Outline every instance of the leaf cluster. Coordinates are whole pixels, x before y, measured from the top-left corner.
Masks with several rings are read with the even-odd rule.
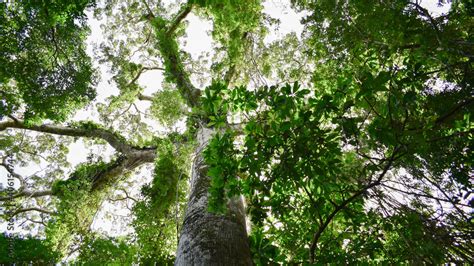
[[[152,104],[150,110],[153,116],[159,120],[162,125],[169,127],[173,125],[181,118],[186,114],[186,107],[185,103],[178,90],[171,88],[166,88],[166,86],[163,90],[158,92],[154,94]]]
[[[209,191],[209,201],[208,206],[210,211],[218,213],[226,213],[226,203],[231,197],[239,194],[238,187],[238,180],[236,176],[239,164],[235,157],[236,153],[234,145],[234,135],[228,131],[222,134],[216,134],[210,141],[203,153],[204,159],[208,168],[207,174],[211,180]]]
[[[103,264],[112,265],[125,265],[123,264],[131,265],[136,261],[137,247],[128,243],[127,239],[119,237],[119,238],[95,236],[91,236],[84,240],[81,246],[80,253],[75,262],[76,263],[90,265],[105,265]]]
[[[45,244],[45,240],[29,237],[22,238],[20,237],[8,236],[8,237],[1,233],[0,238],[0,263],[5,265],[18,264],[23,264],[34,263],[35,265],[48,264],[53,264],[58,262],[59,258],[58,254],[53,251]],[[9,253],[11,247],[13,248],[12,250],[13,254]]]

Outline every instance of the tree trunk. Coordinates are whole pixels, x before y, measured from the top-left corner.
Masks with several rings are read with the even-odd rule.
[[[202,155],[202,148],[211,136],[213,132],[205,129],[200,131],[198,135],[199,147],[193,164],[190,193],[188,204],[182,228],[177,251],[175,265],[181,266],[196,265],[207,265],[211,266],[218,265],[252,265],[252,262],[245,224],[245,211],[243,201],[241,197],[230,200],[227,205],[228,210],[226,215],[214,214],[208,212],[208,189],[210,185],[210,179],[207,175],[207,168],[204,163]]]

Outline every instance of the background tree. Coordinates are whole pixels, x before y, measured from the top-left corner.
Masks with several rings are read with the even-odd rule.
[[[2,201],[16,203],[7,207],[11,215],[46,239],[41,240],[53,260],[67,259],[79,262],[175,264],[179,265],[307,263],[460,263],[473,261],[472,231],[472,76],[473,49],[472,6],[466,1],[453,2],[447,15],[434,16],[418,2],[396,1],[382,4],[376,1],[292,1],[292,7],[305,13],[303,35],[290,34],[269,44],[263,38],[278,22],[263,13],[261,1],[196,1],[169,3],[129,0],[93,4],[85,3],[36,5],[26,2],[1,6],[6,17],[0,29],[10,44],[1,46],[2,59],[12,68],[4,68],[0,77],[2,89],[1,153],[5,170],[21,184],[13,196],[3,192]],[[106,18],[105,37],[97,51],[99,61],[108,65],[119,94],[95,104],[97,121],[75,121],[67,116],[93,98],[93,69],[83,49],[84,31],[83,10],[91,7],[98,18]],[[181,49],[187,17],[192,13],[212,22],[213,53],[196,60]],[[132,220],[125,220],[134,230],[128,236],[106,237],[91,229],[98,212],[111,202],[131,210]],[[89,139],[92,147],[110,146],[116,151],[112,156],[92,154],[88,160],[70,170],[66,157],[71,137]],[[161,90],[147,96],[137,80],[147,72],[164,74]],[[17,168],[30,164],[46,165],[46,172],[26,177],[18,174]],[[153,163],[152,178],[144,181],[137,172],[142,166]],[[56,46],[44,46],[48,37],[58,40]],[[45,48],[44,59],[34,53],[38,47]],[[29,255],[19,255],[18,261],[36,260]],[[142,110],[137,102],[149,102],[149,109]],[[19,71],[30,62],[35,71]],[[186,126],[181,131],[177,125],[184,121]]]
[[[42,119],[63,120],[75,109],[79,108],[95,97],[93,70],[90,58],[86,55],[84,41],[87,34],[86,20],[83,11],[86,7],[91,6],[91,1],[83,0],[67,2],[43,2],[27,1],[21,4],[1,4],[0,9],[0,17],[2,21],[1,34],[2,38],[0,62],[2,109],[0,109],[0,117],[12,114],[19,111],[23,113],[25,120],[38,121]]]

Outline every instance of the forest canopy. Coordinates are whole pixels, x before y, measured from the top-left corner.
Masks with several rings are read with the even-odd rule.
[[[4,185],[0,191],[1,211],[0,264],[18,263],[137,264],[175,265],[376,264],[468,264],[474,262],[473,121],[474,6],[470,0],[439,1],[430,6],[428,0],[356,1],[293,0],[279,5],[281,10],[299,16],[302,30],[277,35],[285,25],[268,8],[274,1],[202,0],[174,1],[123,0],[47,0],[0,3],[0,180]],[[190,31],[192,24],[209,23],[210,30],[199,29],[212,40],[207,50],[197,55],[188,49],[201,45]],[[101,37],[94,46],[88,39],[96,24],[100,24]],[[435,6],[447,11],[434,13]]]

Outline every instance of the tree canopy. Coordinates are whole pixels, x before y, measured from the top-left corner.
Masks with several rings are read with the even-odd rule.
[[[84,41],[88,33],[83,9],[91,5],[90,1],[78,1],[56,1],[50,2],[26,1],[21,4],[0,4],[1,34],[2,38],[0,62],[0,70],[2,101],[2,109],[0,109],[0,117],[21,112],[26,120],[38,120],[42,119],[63,120],[75,110],[95,97],[93,70],[90,58],[86,55]]]
[[[473,227],[473,112],[474,6],[470,1],[439,2],[449,11],[436,15],[421,1],[341,1],[293,0],[284,7],[302,15],[303,32],[293,32],[269,41],[267,36],[279,28],[279,21],[264,11],[267,3],[259,0],[191,1],[54,1],[21,1],[0,5],[0,148],[2,181],[15,180],[15,189],[0,191],[0,198],[6,210],[1,222],[14,221],[19,233],[2,236],[0,243],[3,251],[13,244],[15,253],[0,255],[0,262],[73,262],[81,264],[149,264],[172,265],[190,196],[193,165],[202,158],[210,181],[208,211],[216,215],[230,215],[231,201],[241,198],[245,200],[247,232],[254,265],[289,264],[418,264],[473,263]],[[211,23],[212,50],[196,58],[183,48],[198,42],[187,37],[190,16]],[[88,30],[86,11],[102,23],[103,36],[93,55],[86,53]],[[95,95],[105,92],[98,80],[105,68],[117,92],[100,101]],[[80,138],[88,158],[75,166],[67,159]],[[154,75],[153,94],[139,81],[146,74]],[[96,229],[101,220],[124,233],[114,234]],[[85,121],[73,118],[85,108],[96,114]]]

